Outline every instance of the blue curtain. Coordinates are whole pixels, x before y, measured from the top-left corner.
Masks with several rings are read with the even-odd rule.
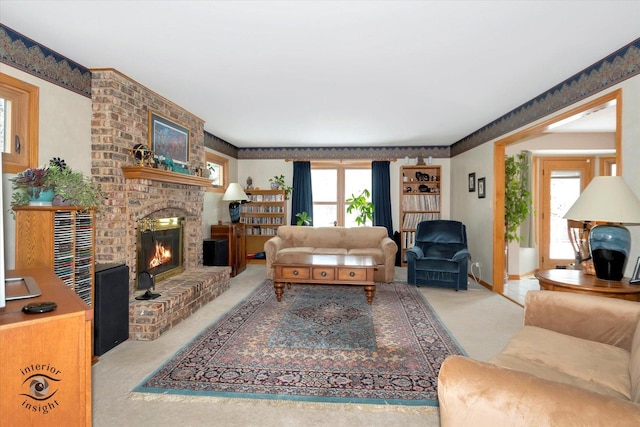
[[[293,184],[291,210],[291,225],[297,225],[296,213],[306,212],[313,219],[313,203],[312,192],[311,169],[311,163],[308,161],[297,161],[293,163]]]
[[[389,237],[393,238],[393,231],[391,207],[390,192],[390,161],[372,161],[372,201],[374,205],[373,222],[373,226],[383,226],[387,228]]]

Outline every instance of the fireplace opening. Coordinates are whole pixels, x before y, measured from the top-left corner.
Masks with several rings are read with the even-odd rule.
[[[137,221],[137,269],[138,275],[143,272],[147,272],[152,276],[155,283],[180,273],[184,271],[183,260],[183,235],[185,218],[181,217],[155,219],[145,218]],[[136,279],[136,288],[141,289],[138,284]]]

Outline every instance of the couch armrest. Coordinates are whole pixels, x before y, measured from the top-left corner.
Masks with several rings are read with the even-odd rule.
[[[568,385],[538,378],[529,374],[500,367],[461,356],[449,356],[441,366],[438,379],[438,393],[441,426],[472,426],[476,427],[489,426],[605,426],[640,426],[640,406],[630,402]]]
[[[424,253],[421,248],[417,246],[413,246],[412,248],[406,250],[405,253],[406,261],[408,262],[411,257],[415,260],[424,258]]]
[[[381,242],[381,247],[383,251],[385,261],[386,260],[392,259],[395,265],[395,256],[398,248],[394,240],[388,237],[384,237]]]
[[[265,252],[266,264],[267,268],[269,269],[276,259],[278,251],[282,248],[283,244],[282,238],[278,236],[274,236],[265,242],[264,247]]]
[[[454,254],[452,258],[453,261],[460,262],[464,261],[466,259],[471,259],[471,255],[469,251],[466,249],[461,249]]]
[[[551,291],[529,291],[525,299],[524,324],[538,327],[581,338],[616,346],[630,351],[632,340],[640,318],[640,304],[635,302],[597,296]]]

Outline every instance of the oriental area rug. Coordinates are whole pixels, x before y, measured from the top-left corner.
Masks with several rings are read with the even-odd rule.
[[[361,286],[295,285],[285,291],[281,302],[276,302],[272,280],[267,280],[246,298],[207,328],[134,389],[133,393],[168,395],[181,396],[188,400],[197,396],[232,398],[244,398],[318,402],[437,407],[437,378],[440,366],[448,355],[465,353],[448,331],[424,297],[412,286],[403,283],[377,284],[372,306],[366,303],[365,293]]]

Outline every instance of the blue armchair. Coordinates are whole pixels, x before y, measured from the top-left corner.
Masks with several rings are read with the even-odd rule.
[[[407,276],[409,284],[453,288],[457,290],[467,290],[467,277],[468,265],[471,255],[467,248],[466,226],[461,222],[449,220],[433,220],[420,222],[417,228],[415,238],[415,246],[405,252],[408,267]]]

